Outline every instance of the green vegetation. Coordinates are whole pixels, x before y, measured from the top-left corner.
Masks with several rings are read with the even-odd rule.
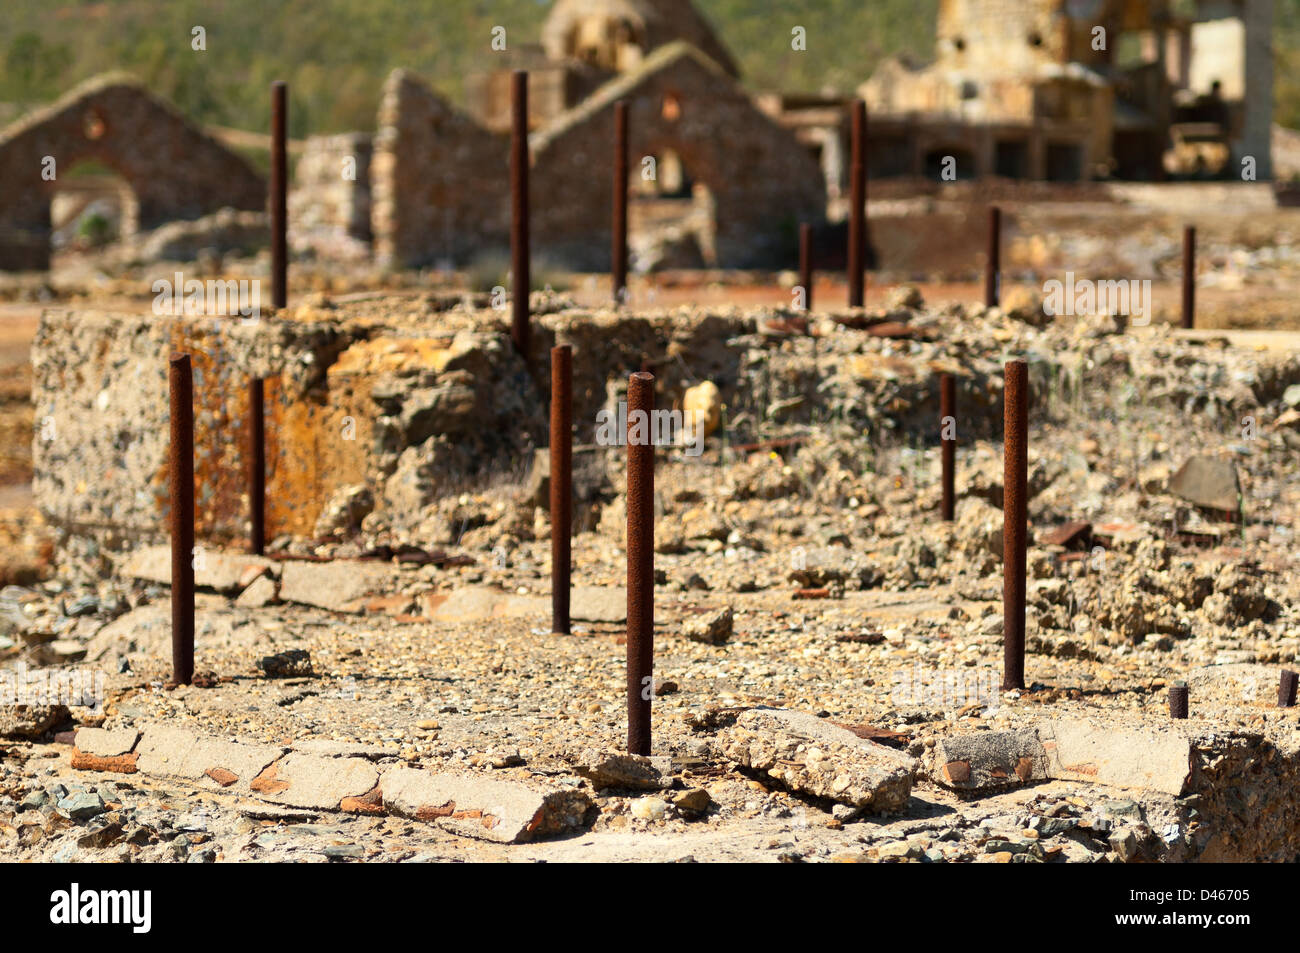
[[[381,85],[390,69],[401,66],[422,75],[454,100],[462,98],[465,75],[494,66],[490,40],[492,26],[505,26],[510,47],[536,42],[551,0],[225,0],[218,4],[196,0],[6,0],[0,23],[0,104],[34,105],[51,100],[87,77],[112,69],[127,69],[200,122],[263,132],[269,123],[269,81],[280,77],[291,83],[291,136],[372,128]],[[850,92],[867,77],[882,57],[895,53],[930,57],[937,0],[696,0],[740,63],[747,83],[754,88],[813,92],[828,87]],[[1276,0],[1276,119],[1286,126],[1300,127],[1300,0]],[[792,52],[790,29],[797,24],[807,30],[808,52]],[[206,31],[206,51],[192,50],[192,30],[199,25]]]

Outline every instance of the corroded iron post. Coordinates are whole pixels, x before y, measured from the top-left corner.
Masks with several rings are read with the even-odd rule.
[[[275,81],[272,85],[272,109],[271,114],[272,136],[270,182],[270,190],[272,307],[278,310],[287,307],[287,85],[282,81]]]
[[[1025,688],[1024,676],[1027,519],[1027,480],[1028,372],[1025,360],[1012,360],[1005,365],[1004,414],[1004,634],[1004,663],[1003,690]]]
[[[551,349],[550,477],[550,503],[552,555],[552,632],[570,634],[572,495],[572,348],[568,345],[559,345]]]
[[[528,75],[526,71],[514,71],[512,78],[511,194],[512,198],[511,239],[512,285],[512,339],[517,352],[527,359],[530,352],[530,337],[531,333],[529,309],[530,273],[530,227],[528,128]]]
[[[627,639],[628,753],[648,756],[651,752],[651,699],[653,691],[654,559],[654,454],[652,420],[655,380],[652,374],[643,371],[631,374],[628,385],[627,492]],[[637,429],[638,418],[644,423]]]
[[[188,354],[172,354],[169,365],[170,429],[169,462],[170,517],[173,683],[190,684],[194,668],[194,460],[192,369]]]

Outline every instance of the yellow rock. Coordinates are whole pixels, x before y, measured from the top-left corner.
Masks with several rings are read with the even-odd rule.
[[[705,381],[686,390],[683,400],[684,417],[688,425],[692,425],[697,421],[704,421],[705,436],[713,434],[719,427],[721,420],[721,405],[719,389],[712,381]]]

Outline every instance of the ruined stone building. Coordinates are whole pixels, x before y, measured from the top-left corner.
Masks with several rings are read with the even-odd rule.
[[[124,233],[153,228],[179,219],[193,219],[223,208],[264,210],[267,190],[263,179],[247,161],[186,120],[175,108],[155,97],[131,78],[114,74],[97,77],[78,86],[57,101],[0,131],[0,227],[0,270],[45,269],[49,267],[52,229],[51,202],[58,193],[75,187],[78,165],[119,179]]]
[[[380,94],[375,131],[309,138],[302,148],[290,197],[290,240],[296,250],[407,267],[504,263],[509,235],[509,89],[512,70],[528,70],[534,252],[541,265],[600,271],[608,267],[614,105],[624,99],[631,105],[630,240],[633,268],[782,266],[790,264],[798,224],[843,217],[850,96],[755,93],[743,87],[734,57],[689,0],[556,0],[535,44],[511,36],[507,51],[488,54],[483,73],[467,77],[465,106],[454,106],[406,70],[393,71]],[[921,67],[898,57],[884,62],[858,89],[870,110],[869,175],[1076,181],[1104,178],[1236,177],[1251,158],[1257,179],[1271,179],[1272,0],[939,0],[934,61]],[[265,181],[247,162],[129,79],[113,75],[90,81],[0,133],[0,269],[49,267],[52,200],[76,186],[67,174],[85,161],[117,184],[123,235],[223,209],[265,210]],[[57,163],[57,178],[45,175],[47,159]]]
[[[750,267],[783,263],[791,255],[799,222],[823,220],[826,206],[825,184],[814,158],[792,133],[761,111],[738,81],[736,62],[688,0],[559,0],[544,25],[540,44],[512,49],[496,69],[468,78],[467,110],[455,109],[414,76],[399,70],[391,76],[382,97],[370,167],[371,232],[378,261],[402,265],[464,265],[507,248],[509,231],[508,148],[510,72],[528,70],[534,252],[543,260],[570,268],[600,270],[608,267],[612,203],[613,114],[616,101],[627,100],[630,110],[631,193],[630,224],[634,268],[660,265]]]
[[[1101,178],[1158,179],[1168,175],[1222,174],[1236,177],[1244,157],[1254,157],[1258,178],[1269,179],[1273,73],[1271,54],[1272,0],[940,0],[934,63],[918,67],[898,57],[883,64],[860,89],[872,115],[872,173],[940,176],[945,159],[953,156],[959,178],[996,175],[1017,179],[1073,181]]]

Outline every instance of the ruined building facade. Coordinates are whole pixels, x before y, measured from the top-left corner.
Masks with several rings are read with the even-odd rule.
[[[995,175],[1021,179],[1071,181],[1110,177],[1154,180],[1170,175],[1219,173],[1232,178],[1250,157],[1258,179],[1271,178],[1270,135],[1273,108],[1271,42],[1273,0],[940,0],[934,62],[921,68],[897,58],[884,63],[860,89],[872,115],[872,164],[874,173],[939,176],[946,161],[962,178]]]

